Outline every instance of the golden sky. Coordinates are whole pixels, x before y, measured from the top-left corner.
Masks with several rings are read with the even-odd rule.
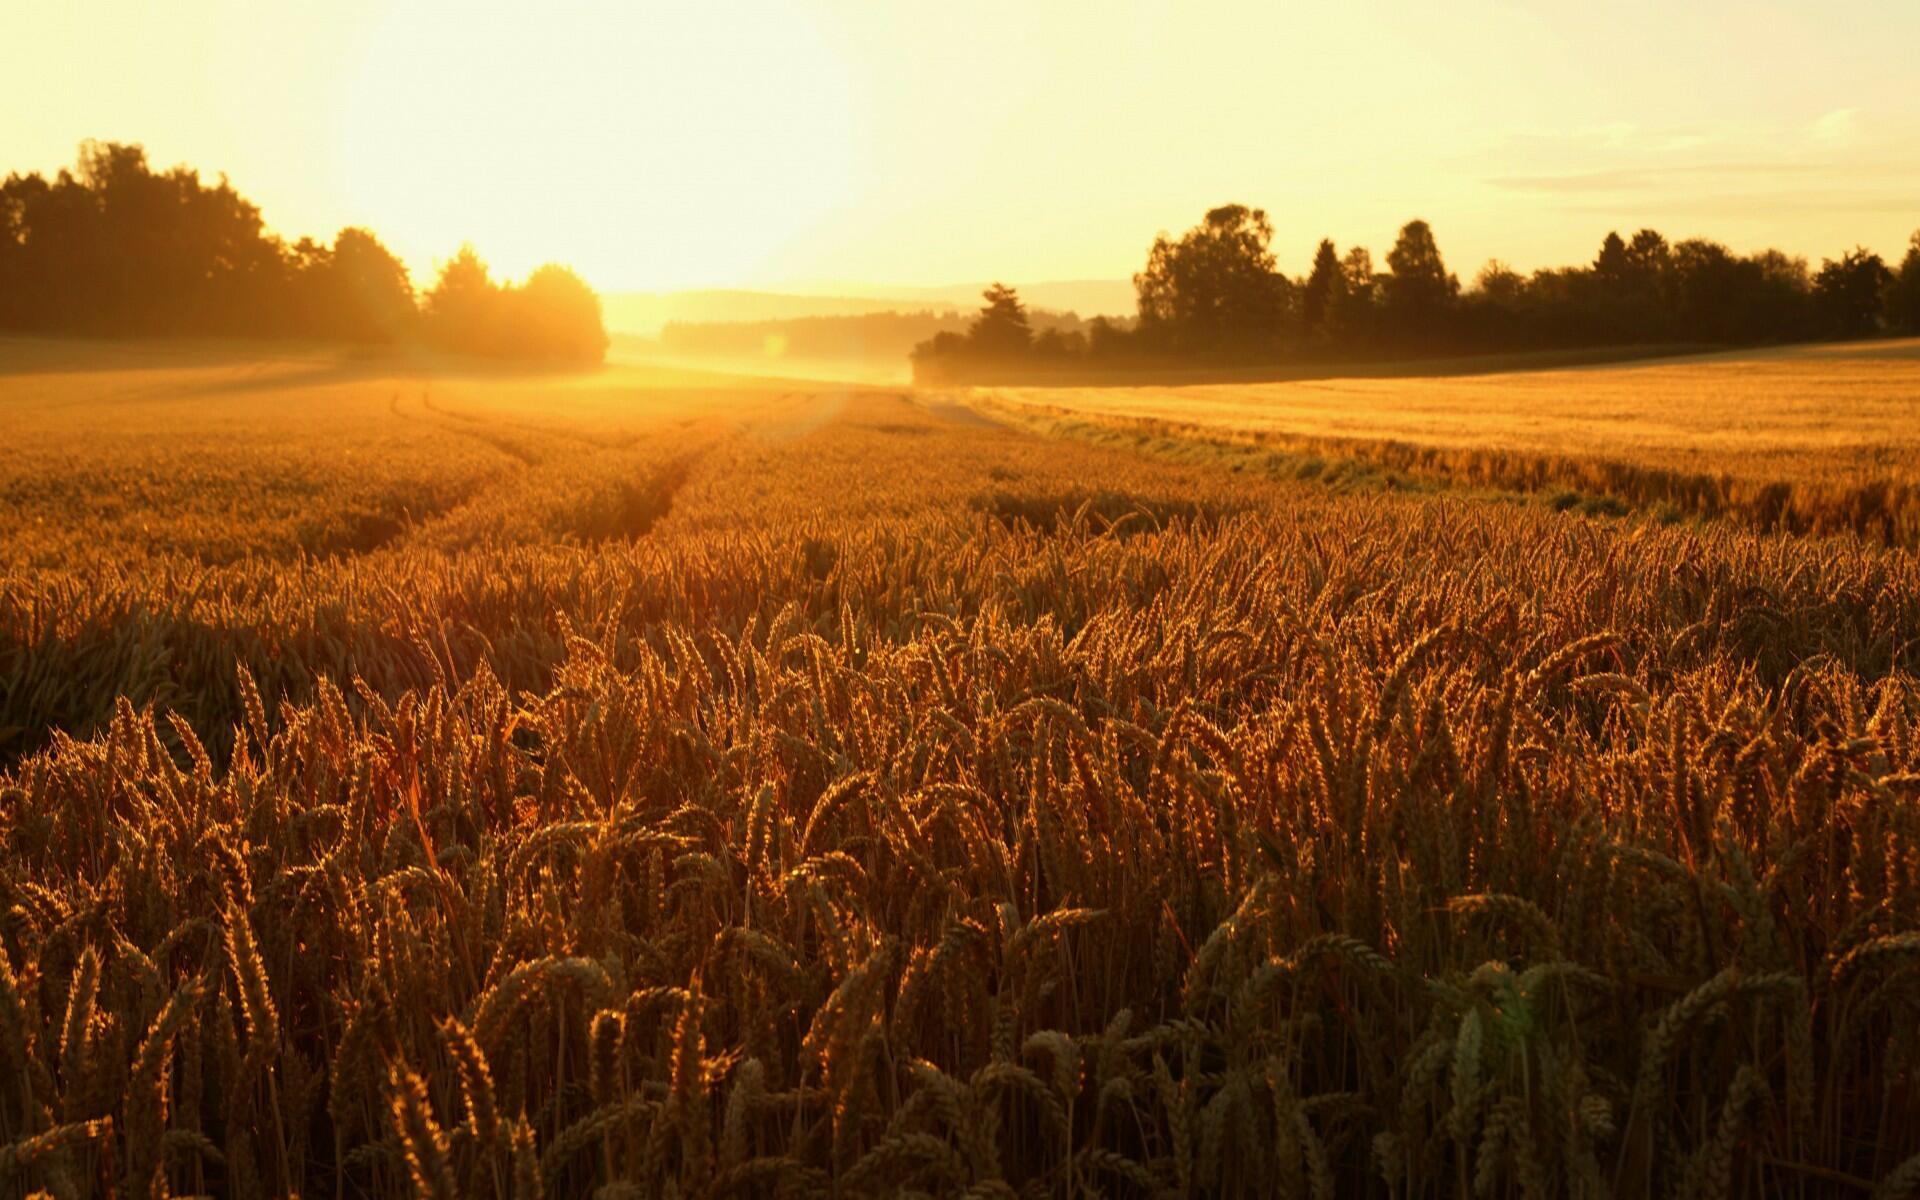
[[[1319,236],[1384,251],[1402,220],[1423,215],[1463,278],[1493,255],[1522,268],[1586,260],[1609,227],[1716,236],[1742,250],[1772,245],[1819,260],[1861,242],[1894,257],[1920,218],[1920,4],[1912,0],[1612,0],[1347,0],[1331,3],[1087,0],[696,0],[618,3],[391,0],[10,0],[0,58],[0,170],[56,170],[86,137],[144,142],[156,162],[224,173],[288,236],[370,225],[422,273],[469,239],[499,271],[516,276],[545,260],[567,261],[603,289],[1122,278],[1138,268],[1155,231],[1185,229],[1210,205],[1238,200],[1270,211],[1283,270],[1303,272]]]

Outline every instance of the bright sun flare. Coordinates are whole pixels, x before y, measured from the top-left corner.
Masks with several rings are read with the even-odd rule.
[[[551,258],[575,263],[593,276],[657,288],[747,277],[848,198],[855,185],[855,117],[836,52],[797,8],[756,6],[750,19],[730,4],[681,7],[669,14],[558,6],[453,22],[429,5],[398,8],[371,34],[357,71],[344,80],[339,154],[349,198],[400,245],[456,247],[460,239],[472,240],[499,273],[519,274]]]

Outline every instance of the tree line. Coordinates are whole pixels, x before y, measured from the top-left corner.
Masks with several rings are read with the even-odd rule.
[[[1591,264],[1520,273],[1495,260],[1466,288],[1447,267],[1431,227],[1417,218],[1403,226],[1380,271],[1367,248],[1320,241],[1307,276],[1295,278],[1276,270],[1270,220],[1262,210],[1227,204],[1177,239],[1158,236],[1135,283],[1138,316],[1131,324],[1097,319],[1081,334],[1035,335],[1015,290],[996,284],[969,330],[924,341],[912,352],[916,378],[930,383],[1014,377],[1060,368],[1159,365],[1243,366],[1298,361],[1415,357],[1636,345],[1732,345],[1920,333],[1920,231],[1897,268],[1861,247],[1811,269],[1805,259],[1770,250],[1742,256],[1707,238],[1671,242],[1650,228],[1629,237],[1608,233]]]
[[[77,165],[54,176],[10,174],[0,188],[0,329],[34,333],[121,336],[307,337],[364,344],[408,343],[486,357],[598,363],[608,344],[598,297],[572,270],[544,265],[519,284],[497,282],[471,247],[463,247],[424,293],[417,293],[406,266],[367,229],[343,228],[329,246],[304,237],[291,245],[265,228],[258,209],[224,179],[211,186],[186,166],[156,172],[138,145],[86,142],[80,148]]]
[[[773,357],[823,361],[867,361],[894,367],[920,343],[943,337],[964,337],[973,318],[961,311],[920,310],[826,315],[758,320],[668,321],[657,337],[662,348],[674,354],[708,358],[747,359]],[[1077,332],[1083,340],[1089,323],[1074,314],[1024,308],[1034,345],[1041,350]]]

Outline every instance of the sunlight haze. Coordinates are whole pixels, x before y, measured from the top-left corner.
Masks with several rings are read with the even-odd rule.
[[[1920,7],[1890,1],[1831,8],[1806,2],[1582,5],[1475,0],[1444,6],[1387,0],[1349,4],[977,3],[446,4],[351,0],[332,5],[81,0],[15,8],[0,76],[0,136],[14,169],[58,170],[86,137],[144,142],[157,167],[183,162],[230,178],[288,238],[367,224],[407,259],[418,282],[467,240],[501,273],[516,276],[549,259],[570,263],[600,289],[945,284],[996,276],[1026,281],[1127,278],[1157,231],[1187,228],[1211,205],[1239,200],[1270,212],[1281,269],[1299,274],[1320,236],[1384,251],[1401,221],[1423,215],[1463,279],[1491,256],[1525,268],[1588,260],[1606,230],[1653,225],[1675,238],[1704,232],[1743,250],[1772,244],[1818,261],[1860,242],[1893,254],[1920,217],[1920,128],[1912,98],[1912,48],[1920,42]]]

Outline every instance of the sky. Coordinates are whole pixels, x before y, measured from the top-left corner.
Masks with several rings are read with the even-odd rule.
[[[289,239],[364,224],[405,257],[420,280],[469,240],[500,274],[517,278],[544,261],[569,263],[603,291],[722,287],[820,291],[855,285],[1124,278],[1139,268],[1156,232],[1184,230],[1215,204],[1242,202],[1269,212],[1281,269],[1302,274],[1320,237],[1384,252],[1405,219],[1426,218],[1463,279],[1495,256],[1521,270],[1589,260],[1609,228],[1711,236],[1743,251],[1772,246],[1819,261],[1860,243],[1896,258],[1920,221],[1920,4],[1910,0],[1610,0],[1347,0],[1329,4],[1262,0],[720,0],[500,3],[483,0],[63,0],[11,5],[0,55],[0,171],[58,170],[86,137],[143,143],[156,163],[227,175]]]

